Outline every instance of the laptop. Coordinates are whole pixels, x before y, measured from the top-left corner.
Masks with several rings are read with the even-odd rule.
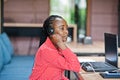
[[[108,33],[104,33],[104,37],[105,47],[105,62],[83,62],[81,63],[82,67],[85,71],[91,72],[95,71],[93,72],[100,72],[109,71],[113,71],[118,69],[118,52],[117,51],[118,45],[117,41],[118,43],[117,39],[117,35],[115,34]]]

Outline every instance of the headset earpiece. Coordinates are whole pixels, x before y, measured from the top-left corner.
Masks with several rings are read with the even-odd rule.
[[[50,35],[54,34],[54,29],[52,27],[48,27],[47,31],[48,35]]]

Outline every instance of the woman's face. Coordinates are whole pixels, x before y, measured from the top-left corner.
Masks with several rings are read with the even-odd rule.
[[[68,26],[65,20],[60,18],[55,18],[57,19],[53,22],[54,34],[59,34],[62,38],[63,42],[66,42],[67,41],[68,31]]]

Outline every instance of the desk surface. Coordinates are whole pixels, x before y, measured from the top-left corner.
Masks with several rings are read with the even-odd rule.
[[[70,42],[72,43],[67,43],[67,46],[75,53],[87,55],[85,54],[93,54],[91,53],[100,54],[104,54],[105,52],[104,42],[102,41],[95,41],[91,44],[86,44],[78,43],[74,43]],[[120,48],[118,48],[118,52],[120,52]]]
[[[80,71],[82,72],[77,73],[78,77],[82,80],[120,80],[120,78],[118,79],[119,78],[113,79],[106,79],[102,78],[99,74],[99,72],[93,73],[95,72],[86,72],[83,70]],[[98,61],[105,61],[105,57],[78,57],[78,59],[88,59]],[[120,69],[120,56],[118,59],[118,66]]]
[[[77,43],[73,43],[71,42],[72,43],[67,43],[68,47],[75,53],[104,53],[104,42],[100,41],[95,41],[91,44],[87,44]]]

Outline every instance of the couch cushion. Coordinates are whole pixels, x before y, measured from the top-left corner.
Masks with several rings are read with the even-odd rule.
[[[13,56],[10,64],[5,65],[4,68],[18,68],[21,67],[19,68],[31,67],[32,69],[34,61],[34,56],[30,55],[32,56]]]
[[[10,80],[8,79],[13,80],[29,80],[29,77],[32,71],[32,69],[34,61],[34,56],[13,56],[10,64],[5,65],[3,69],[0,74],[1,78],[0,76],[0,80]],[[17,76],[14,76],[15,75]]]
[[[0,72],[3,66],[3,58],[1,46],[0,44]]]
[[[13,55],[14,51],[14,50],[13,46],[8,36],[4,31],[1,35],[3,41],[8,50],[11,55]]]
[[[0,43],[2,51],[1,49],[3,57],[3,64],[6,64],[10,62],[11,58],[10,52],[9,52],[7,48],[3,42],[1,38],[1,34],[0,37]]]
[[[29,80],[29,75],[30,77],[31,71],[33,69],[27,68],[23,68],[25,69],[19,68],[14,68],[16,69],[11,68],[9,69],[5,70],[7,69],[3,69],[0,75],[0,80]]]

